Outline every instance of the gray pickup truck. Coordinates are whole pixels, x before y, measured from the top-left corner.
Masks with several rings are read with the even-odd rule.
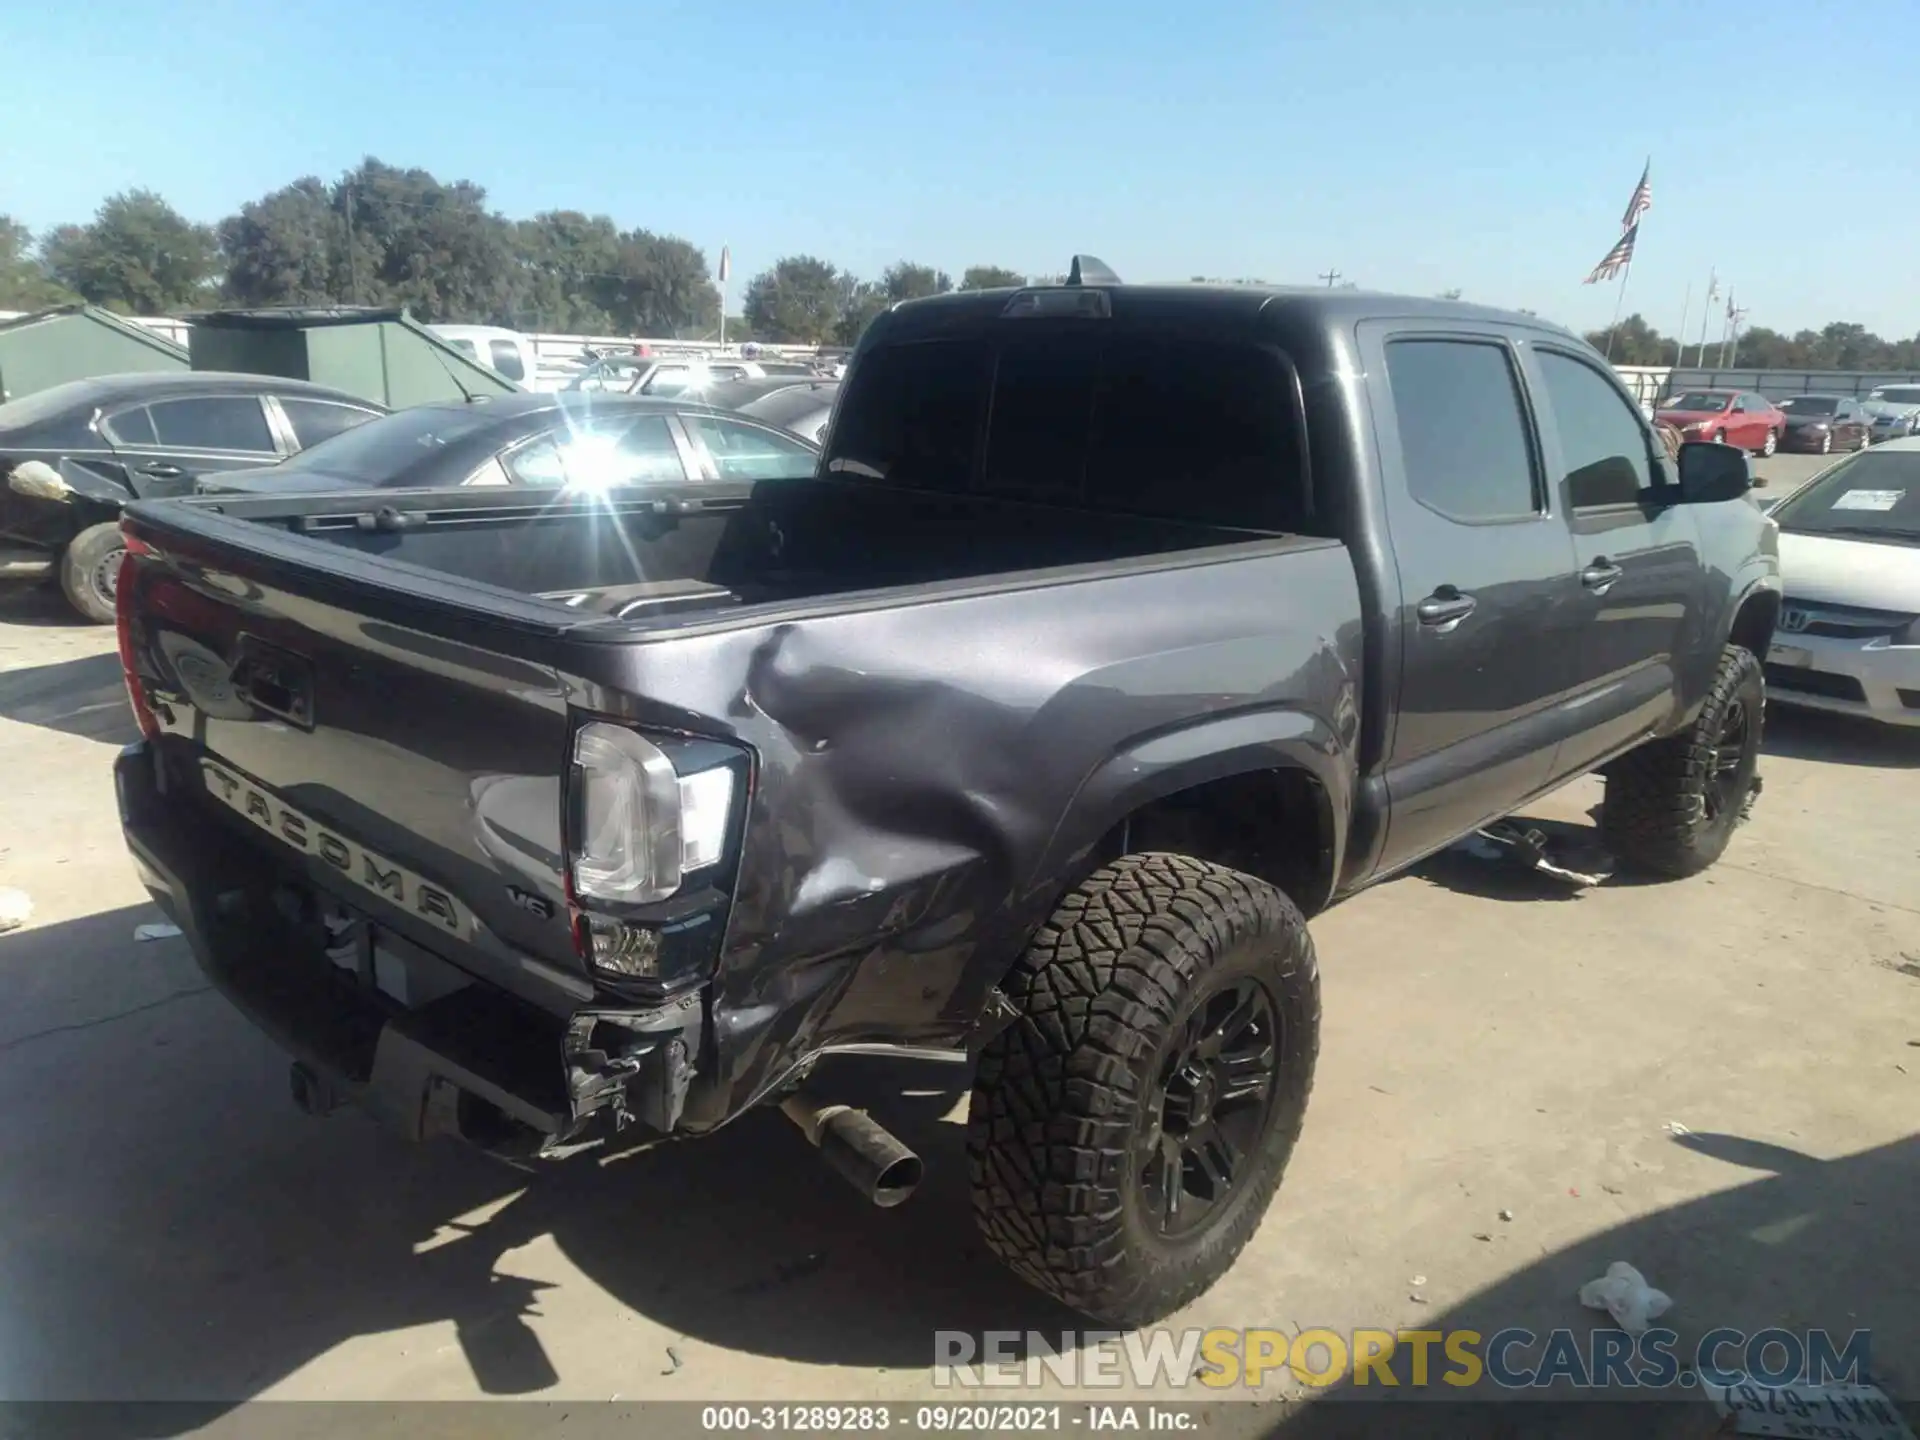
[[[356,1101],[412,1136],[455,1135],[516,1160],[703,1135],[760,1105],[780,1105],[831,1162],[880,1204],[906,1198],[921,1162],[863,1111],[821,1103],[814,1067],[839,1051],[940,1055],[972,1064],[967,1164],[985,1243],[1023,1278],[1094,1318],[1138,1324],[1196,1297],[1228,1268],[1267,1210],[1303,1122],[1317,1052],[1320,992],[1306,915],[1412,864],[1580,774],[1605,771],[1604,835],[1624,864],[1685,876],[1720,856],[1757,784],[1765,654],[1780,600],[1774,527],[1747,498],[1748,461],[1725,447],[1686,445],[1675,462],[1596,353],[1536,319],[1459,304],[1295,289],[1127,286],[1080,262],[1067,284],[903,303],[865,333],[812,478],[526,497],[499,489],[189,500],[133,506],[119,596],[122,660],[143,738],[116,763],[125,832],[141,874],[217,986],[293,1055],[295,1099],[315,1113]]]

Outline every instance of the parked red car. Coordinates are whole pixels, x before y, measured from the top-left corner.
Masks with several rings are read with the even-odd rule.
[[[1656,411],[1656,419],[1674,425],[1688,441],[1704,440],[1735,445],[1767,457],[1776,451],[1787,428],[1787,416],[1763,396],[1747,392],[1702,390],[1684,392],[1665,401]]]

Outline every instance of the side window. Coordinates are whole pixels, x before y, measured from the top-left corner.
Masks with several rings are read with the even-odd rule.
[[[1386,346],[1387,370],[1410,493],[1418,503],[1448,518],[1472,522],[1530,518],[1539,511],[1538,488],[1518,382],[1507,349],[1496,343],[1455,340],[1398,340]]]
[[[495,338],[489,342],[490,366],[507,378],[517,381],[525,379],[525,369],[518,346],[513,341]]]
[[[116,413],[102,423],[109,442],[118,445],[153,445],[157,440],[152,420],[145,406],[136,406]]]
[[[816,453],[802,443],[752,425],[705,416],[685,415],[681,420],[689,434],[711,457],[720,479],[749,481],[808,478],[815,472]]]
[[[1575,510],[1638,503],[1640,492],[1654,484],[1644,427],[1640,419],[1600,373],[1579,359],[1542,349],[1536,353],[1565,462],[1568,504]]]
[[[292,425],[302,449],[310,448],[329,438],[377,417],[376,413],[337,403],[282,397],[280,403]]]
[[[653,396],[668,397],[678,395],[691,385],[692,373],[690,367],[662,365],[657,368],[641,388],[642,393]]]
[[[506,468],[499,457],[491,456],[461,484],[471,487],[505,487],[511,484]]]
[[[464,337],[448,338],[447,343],[470,358],[478,360],[479,356],[476,346],[473,340]]]
[[[148,406],[159,444],[187,449],[274,453],[275,447],[260,400],[253,396],[230,396],[158,401]]]
[[[688,478],[664,416],[646,416],[622,430],[610,428],[544,436],[501,457],[506,472],[516,484],[542,488],[606,489],[630,485],[683,481]]]

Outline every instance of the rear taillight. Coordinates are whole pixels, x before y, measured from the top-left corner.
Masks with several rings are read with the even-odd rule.
[[[125,551],[115,583],[115,602],[119,656],[129,703],[142,734],[150,740],[160,734],[159,723],[146,697],[136,661],[132,596],[134,592],[134,560],[153,554],[151,547],[131,534],[124,534]]]
[[[746,756],[736,748],[708,741],[662,736],[648,738],[621,724],[591,719],[575,730],[563,822],[567,855],[564,878],[576,949],[602,978],[672,988],[697,978],[711,965],[721,927],[712,923],[711,907],[726,903],[714,890],[688,898],[689,881],[725,872],[746,775]],[[670,900],[683,906],[672,918],[634,913]]]

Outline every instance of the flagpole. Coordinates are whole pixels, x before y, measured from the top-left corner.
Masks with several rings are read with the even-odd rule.
[[[1696,357],[1696,369],[1704,368],[1704,357],[1707,333],[1713,300],[1717,294],[1717,275],[1710,271],[1710,281],[1707,298],[1703,314],[1699,345]]]
[[[1604,358],[1611,364],[1611,351],[1619,323],[1631,267],[1630,262],[1622,268],[1621,282],[1616,299],[1616,306],[1612,322],[1609,328]]]
[[[1683,307],[1683,315],[1681,324],[1677,332],[1677,347],[1675,369],[1683,369],[1685,344],[1684,337],[1690,315],[1691,281],[1687,283]]]

